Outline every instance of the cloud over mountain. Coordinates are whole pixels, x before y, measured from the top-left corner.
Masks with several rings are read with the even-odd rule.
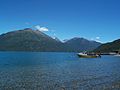
[[[42,32],[44,32],[49,31],[49,29],[45,27],[42,27],[38,25],[36,25],[35,28]]]

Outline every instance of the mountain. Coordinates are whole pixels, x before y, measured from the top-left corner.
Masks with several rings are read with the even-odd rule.
[[[68,41],[68,39],[64,39],[62,42],[64,43]]]
[[[53,38],[38,30],[33,30],[29,28],[27,28],[23,30],[19,30],[10,32],[0,35],[0,51],[32,51],[49,52],[59,52],[57,51],[65,52],[69,52],[67,51],[71,52],[86,51],[92,50],[94,49],[100,45],[100,43],[94,41],[90,41],[82,38],[75,38],[65,41],[67,42],[62,42],[56,37],[57,38]]]
[[[120,50],[120,39],[116,40],[115,41],[103,44],[94,50],[96,52],[106,53],[118,50]]]
[[[69,40],[66,41],[65,44],[69,49],[70,47],[72,51],[78,51],[76,52],[85,51],[89,51],[93,50],[99,46],[101,45],[101,43],[94,41],[90,41],[86,39],[82,38],[74,37],[76,38],[73,38]]]
[[[59,38],[55,37],[53,39],[59,42],[61,42]]]
[[[63,45],[62,43],[55,40],[49,36],[43,33],[38,30],[33,30],[29,28],[25,28],[27,29],[15,31],[11,32],[9,32],[5,34],[0,35],[0,50],[5,51],[59,51],[63,50]]]

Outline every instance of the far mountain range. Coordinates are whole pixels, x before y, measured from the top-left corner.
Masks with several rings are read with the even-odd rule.
[[[101,45],[101,43],[99,42],[88,40],[84,38],[80,38],[76,37],[68,40],[66,40],[63,42],[62,42],[56,37],[57,38],[53,38],[42,32],[38,30],[33,30],[29,28],[27,28],[23,30],[19,30],[10,32],[0,35],[0,51],[29,51],[46,52],[76,52],[87,51],[91,51],[95,49]]]

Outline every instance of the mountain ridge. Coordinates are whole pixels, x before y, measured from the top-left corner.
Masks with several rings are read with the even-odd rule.
[[[65,42],[59,41],[59,40],[56,36],[56,39],[54,39],[46,34],[38,30],[33,30],[29,28],[28,28],[21,30],[13,31],[6,33],[0,35],[0,51],[33,51],[48,52],[46,51],[51,52],[49,51],[54,52],[78,52],[84,50],[89,50],[94,49],[98,46],[101,44],[97,42],[92,43],[92,41],[87,40],[83,38],[73,38]],[[81,44],[83,42],[86,47],[83,50]],[[77,45],[75,47],[75,44],[79,44]],[[89,46],[91,48],[86,48]],[[70,41],[70,46],[69,44]],[[86,45],[89,44],[91,45]]]
[[[100,45],[102,44],[100,43],[95,41],[91,41],[84,38],[74,37],[76,38],[73,38],[69,40],[66,42],[64,43],[68,45],[67,46],[73,49],[73,51],[79,51],[77,52],[82,51],[90,51],[96,48]],[[82,48],[81,49],[81,47],[82,47]]]

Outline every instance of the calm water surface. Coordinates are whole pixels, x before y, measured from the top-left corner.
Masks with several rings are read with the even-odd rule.
[[[48,52],[44,53],[34,52],[28,53],[30,52],[0,52],[0,90],[120,90],[120,57],[112,56],[102,56],[102,58],[86,59],[78,58],[78,56],[74,53],[52,53]]]

